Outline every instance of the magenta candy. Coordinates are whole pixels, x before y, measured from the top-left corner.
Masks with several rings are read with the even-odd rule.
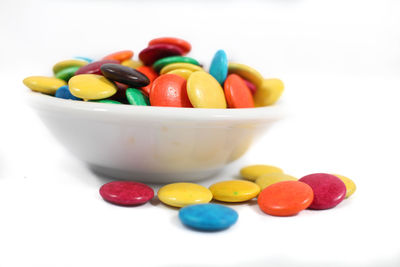
[[[92,74],[103,75],[100,69],[102,65],[107,63],[120,64],[120,62],[115,60],[99,60],[101,61],[96,61],[81,67],[75,73],[75,75],[84,74]]]
[[[144,184],[136,182],[124,181],[114,181],[105,184],[100,188],[99,192],[103,199],[109,202],[117,205],[128,206],[143,204],[152,199],[154,195],[154,192],[152,188]]]
[[[249,81],[244,79],[243,79],[247,86],[250,90],[253,95],[255,94],[256,90],[257,90],[255,85]]]
[[[320,210],[332,208],[339,204],[345,197],[346,193],[346,187],[344,183],[337,177],[333,175],[322,173],[315,173],[302,177],[299,181],[307,184],[313,189],[314,195],[314,199],[309,208],[310,209]]]
[[[184,54],[183,50],[179,47],[171,44],[155,44],[149,46],[143,50],[139,53],[139,59],[146,65],[151,65],[156,61],[159,59],[166,57],[173,56],[180,56]]]

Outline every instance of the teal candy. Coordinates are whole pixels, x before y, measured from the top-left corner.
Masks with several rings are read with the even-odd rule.
[[[134,105],[148,106],[150,104],[148,99],[140,90],[132,88],[128,88],[126,91],[126,96],[129,103],[129,104]]]
[[[168,57],[162,58],[156,61],[153,65],[153,69],[159,72],[164,66],[175,63],[188,63],[196,65],[198,65],[199,67],[200,63],[196,60],[194,59],[189,57],[179,56],[172,56]]]
[[[77,59],[78,59],[86,61],[89,63],[93,62],[93,60],[89,58],[85,57],[78,56],[74,58]]]
[[[221,84],[223,84],[227,76],[228,72],[228,61],[227,56],[224,50],[218,50],[214,56],[211,63],[209,73]]]
[[[68,80],[74,76],[76,71],[81,67],[77,66],[74,66],[72,67],[68,67],[63,69],[56,73],[55,77],[59,79],[61,79],[68,82]]]

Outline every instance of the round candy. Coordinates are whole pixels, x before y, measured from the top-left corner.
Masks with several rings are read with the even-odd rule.
[[[143,50],[139,53],[139,59],[146,65],[151,65],[156,61],[161,58],[172,56],[180,55],[184,55],[182,49],[175,45],[167,44],[155,44],[149,46]]]
[[[187,91],[191,104],[196,108],[226,108],[226,102],[223,90],[221,86],[216,79],[209,74],[203,71],[197,71],[192,73],[187,81]]]
[[[283,92],[284,88],[284,85],[282,81],[278,79],[265,79],[262,84],[262,86],[258,87],[257,90],[254,95],[254,100],[255,106],[259,107],[262,106],[266,106],[274,104],[280,97]]]
[[[319,210],[332,208],[339,204],[346,196],[346,187],[344,183],[337,177],[333,175],[324,173],[315,173],[303,177],[298,181],[308,184],[313,189],[314,195],[314,199],[312,203],[309,207],[311,209]]]
[[[297,181],[298,179],[292,176],[282,173],[268,173],[258,177],[255,181],[256,184],[260,186],[261,190],[273,184],[284,181]]]
[[[254,107],[253,97],[250,90],[247,86],[243,79],[239,76],[235,74],[230,74],[225,81],[224,86],[224,90],[226,98],[227,103],[229,108],[250,108]]]
[[[176,69],[186,69],[192,71],[192,72],[197,71],[203,71],[203,69],[199,66],[193,64],[187,63],[175,63],[167,65],[161,69],[160,74],[164,74]]]
[[[126,181],[114,181],[105,184],[100,188],[99,192],[103,199],[109,202],[117,205],[128,206],[132,206],[136,205],[143,204],[152,199],[154,195],[154,192],[152,188],[144,184],[136,182]]]
[[[210,67],[209,72],[220,84],[223,84],[227,76],[228,70],[228,61],[227,56],[224,50],[218,50],[214,56],[211,63]]]
[[[191,44],[186,41],[182,39],[171,37],[160,37],[162,38],[157,38],[150,41],[148,45],[163,44],[171,44],[176,46],[180,48],[183,52],[183,54],[187,54],[191,49]]]
[[[222,205],[216,204],[198,204],[196,205],[191,205],[180,209],[179,213],[179,217],[182,223],[187,226],[194,229],[205,231],[216,231],[226,229],[235,224],[238,218],[238,213],[231,208]]]
[[[148,85],[150,81],[147,77],[140,72],[136,70],[129,67],[123,66],[119,64],[115,64],[107,63],[108,64],[103,64],[101,67],[101,71],[105,77],[113,81],[114,81],[129,85],[133,87],[140,87]]]
[[[56,94],[55,92],[55,97],[61,98],[63,99],[80,100],[82,99],[73,96],[69,90],[69,89],[68,85],[64,85],[57,89]]]
[[[74,59],[69,59],[71,60],[67,60],[61,61],[57,63],[53,66],[53,70],[54,74],[56,74],[63,69],[70,67],[80,67],[88,64],[88,62],[84,60]]]
[[[347,198],[351,196],[356,190],[356,184],[349,178],[345,176],[336,174],[332,174],[342,180],[346,187],[346,194],[345,198]]]
[[[137,68],[137,72],[138,71],[145,75],[149,79],[150,83],[147,85],[143,87],[141,87],[141,89],[147,96],[150,94],[150,90],[152,86],[153,81],[158,77],[158,73],[154,71],[155,70],[151,67],[147,66],[141,66]]]
[[[31,76],[26,78],[23,81],[24,85],[31,89],[33,91],[34,91],[46,94],[53,95],[56,93],[57,89],[63,86],[67,83],[63,80],[51,77],[39,76]]]
[[[195,65],[200,65],[198,61],[194,59],[189,57],[177,56],[170,56],[172,57],[168,57],[162,58],[158,60],[153,64],[153,68],[157,71],[159,71],[164,67],[167,65],[177,63],[189,63]]]
[[[102,75],[101,71],[100,69],[103,64],[111,63],[118,64],[119,62],[115,60],[99,60],[101,61],[96,61],[82,67],[81,67],[76,71],[75,75],[86,74],[93,74]]]
[[[263,76],[256,70],[248,66],[243,64],[230,62],[228,65],[228,73],[234,73],[249,81],[255,85],[258,89],[261,86],[264,80]]]
[[[67,81],[72,77],[74,76],[76,71],[81,67],[78,66],[74,66],[72,67],[68,67],[61,70],[55,75],[56,78],[61,79]]]
[[[269,165],[252,165],[244,167],[240,171],[240,175],[244,178],[248,180],[255,181],[259,176],[270,173],[283,173],[283,170],[277,167]]]
[[[188,98],[186,86],[186,80],[178,75],[170,74],[166,74],[160,76],[154,80],[149,96],[151,105],[154,106],[184,107],[192,107],[191,103]]]
[[[248,181],[238,180],[231,180],[229,181],[225,181],[216,183],[210,186],[209,188],[213,195],[213,198],[220,201],[229,202],[243,202],[251,199],[257,196],[260,191],[260,187],[256,184]]]
[[[211,192],[206,188],[200,185],[192,183],[172,183],[174,184],[169,184],[162,187],[158,192],[158,197],[160,201],[167,205],[175,207],[183,207],[188,205],[206,203],[210,202],[212,198]]]
[[[141,61],[140,61],[129,59],[123,61],[122,60],[121,65],[133,68],[134,69],[136,69],[144,65],[143,64]]]
[[[108,98],[116,93],[117,89],[116,85],[103,76],[99,75],[91,74],[80,74],[82,75],[77,75],[73,77],[69,80],[69,88],[71,93],[75,96],[81,98],[85,100],[95,100]]]
[[[108,55],[103,58],[103,60],[115,60],[119,62],[121,62],[132,58],[133,56],[133,51],[129,50],[122,50],[124,51],[119,51]]]
[[[263,190],[259,194],[257,202],[261,210],[268,214],[276,216],[291,216],[296,214],[310,206],[313,200],[313,191],[311,187],[304,183],[296,181],[284,181],[269,186]]]
[[[103,99],[101,100],[96,100],[92,102],[95,102],[109,104],[123,104],[120,102],[115,100],[107,99]]]
[[[255,85],[247,80],[243,79],[250,91],[251,91],[252,95],[254,95],[257,89]]]
[[[173,70],[167,73],[168,74],[174,74],[179,76],[185,79],[186,81],[189,77],[193,72],[193,71],[185,69],[176,69],[174,70]]]
[[[149,101],[147,97],[143,94],[143,92],[137,89],[132,88],[128,88],[126,91],[126,96],[129,103],[129,104],[134,105],[148,106],[149,105]]]
[[[73,58],[86,61],[89,63],[93,62],[93,60],[89,58],[80,56],[78,56]]]

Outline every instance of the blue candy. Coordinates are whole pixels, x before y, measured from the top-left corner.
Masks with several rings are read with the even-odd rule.
[[[56,97],[64,99],[78,100],[82,100],[81,99],[76,97],[72,95],[69,89],[68,85],[65,85],[58,88],[55,94]]]
[[[206,231],[213,231],[222,230],[227,228],[231,226],[237,221],[238,217],[238,213],[231,208],[222,205],[216,204],[209,204],[199,204],[187,206],[180,209],[179,213],[179,217],[182,223],[187,226],[196,229]]]
[[[227,76],[228,72],[228,61],[227,56],[224,50],[218,50],[215,54],[213,58],[210,66],[209,73],[221,84],[223,84]]]
[[[78,56],[74,58],[77,59],[78,59],[86,61],[89,63],[93,62],[93,60],[89,58],[85,57]]]

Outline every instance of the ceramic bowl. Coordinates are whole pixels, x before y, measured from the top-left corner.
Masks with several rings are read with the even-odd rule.
[[[110,178],[162,183],[181,181],[195,181],[209,177],[217,173],[229,163],[241,157],[248,149],[255,139],[262,134],[281,117],[281,106],[277,106],[243,109],[204,109],[122,105],[66,100],[32,92],[28,92],[28,99],[31,105],[37,112],[43,122],[61,144],[76,157],[89,165],[92,170]]]

